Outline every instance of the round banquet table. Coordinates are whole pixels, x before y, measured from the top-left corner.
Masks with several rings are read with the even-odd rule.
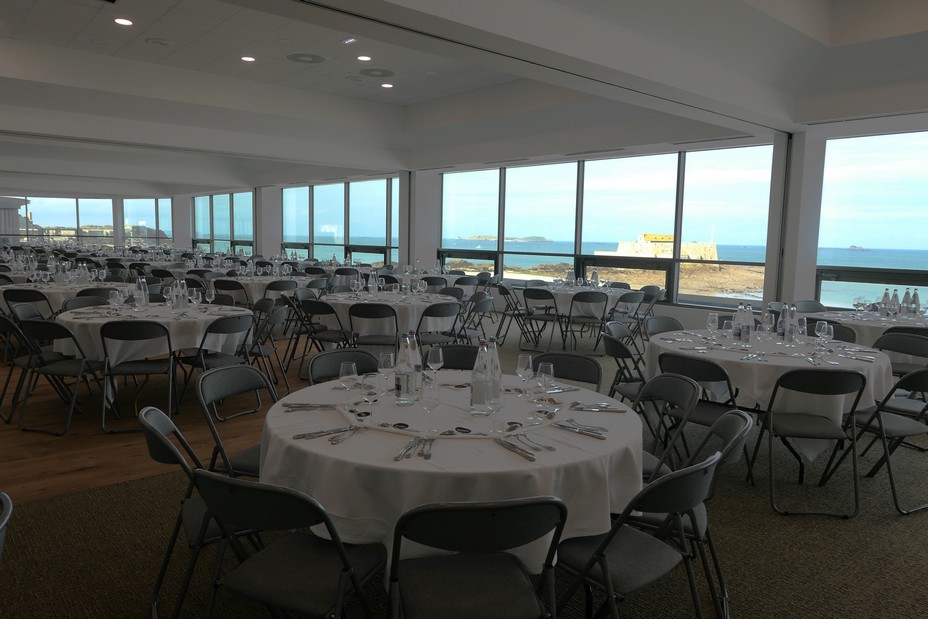
[[[850,327],[854,330],[857,336],[857,343],[866,346],[871,346],[888,328],[898,326],[905,326],[927,328],[928,324],[924,318],[910,318],[881,316],[876,312],[836,311],[828,311],[807,314],[803,314],[809,318],[833,320]]]
[[[866,347],[833,341],[827,346],[835,352],[823,354],[817,343],[798,343],[793,347],[784,346],[780,338],[757,334],[752,339],[750,348],[744,348],[740,342],[718,335],[717,339],[710,339],[708,330],[666,332],[652,337],[649,341],[645,357],[647,379],[660,373],[658,359],[661,353],[669,352],[711,360],[723,367],[728,374],[733,387],[738,389],[737,400],[740,407],[757,405],[766,410],[778,377],[793,369],[835,369],[860,371],[866,378],[866,385],[857,408],[871,407],[890,390],[893,384],[890,359],[887,355]],[[777,395],[777,410],[812,410],[821,412],[840,424],[842,414],[850,408],[851,400],[840,403],[831,398],[787,392]],[[824,445],[819,441],[806,441],[801,443],[803,453],[810,458],[819,453]],[[807,360],[814,352],[819,364],[814,366]],[[765,361],[747,356],[764,352]]]
[[[421,316],[427,306],[445,302],[456,302],[457,300],[450,296],[427,293],[410,295],[405,298],[392,292],[379,291],[371,296],[364,292],[327,294],[321,299],[334,308],[344,328],[350,329],[349,307],[358,303],[378,303],[391,305],[396,311],[398,328],[401,333],[416,330]],[[366,320],[357,333],[364,334],[382,332],[392,332],[393,328],[392,324],[385,324],[389,320],[384,318],[384,325],[379,325],[380,321]],[[446,319],[430,319],[422,326],[428,330],[448,329],[452,326],[453,318]],[[324,324],[331,328],[337,328],[336,322],[323,320]]]
[[[614,306],[621,295],[632,291],[624,289],[600,287],[596,288],[584,286],[580,287],[563,286],[559,287],[536,287],[553,293],[558,313],[566,315],[570,312],[572,300],[575,294],[588,291],[603,292],[607,294],[606,313]],[[584,303],[578,303],[574,309],[576,315],[597,317],[601,315],[600,308],[594,304]]]
[[[395,461],[394,457],[411,440],[431,426],[422,406],[397,407],[392,394],[378,395],[370,416],[359,420],[351,411],[366,413],[369,408],[359,389],[337,390],[328,382],[294,392],[273,406],[266,416],[261,449],[261,480],[308,493],[324,505],[344,540],[389,544],[397,518],[413,507],[427,503],[461,501],[490,501],[542,495],[558,496],[566,503],[569,515],[563,537],[598,534],[610,529],[610,512],[619,512],[641,487],[642,433],[640,419],[625,406],[586,389],[570,393],[570,399],[590,403],[609,402],[624,412],[603,413],[573,410],[557,412],[557,419],[572,418],[581,423],[607,428],[606,441],[551,427],[551,420],[527,429],[529,436],[539,442],[556,447],[556,451],[533,452],[537,459],[533,463],[495,443],[490,437],[474,434],[491,430],[492,420],[472,417],[468,412],[470,373],[446,370],[438,372],[442,404],[434,410],[432,428],[440,432],[461,426],[475,433],[437,436],[430,459],[414,456]],[[519,397],[511,387],[522,384],[517,376],[504,376],[504,384],[509,386],[498,422],[525,421],[535,407],[529,399]],[[359,423],[365,428],[340,444],[331,445],[326,437],[295,440],[294,435],[342,426]],[[318,408],[287,410],[291,403],[314,403]],[[405,430],[377,425],[401,422],[410,426]]]
[[[88,288],[115,288],[125,292],[128,288],[128,284],[116,282],[98,282],[96,281],[90,284],[84,285],[71,284],[63,285],[52,283],[29,283],[6,285],[1,289],[22,289],[37,290],[43,293],[48,299],[53,311],[57,312],[60,311],[65,300],[76,296],[79,291]]]
[[[265,297],[265,290],[268,284],[277,281],[286,281],[290,280],[297,281],[299,287],[303,287],[308,280],[305,275],[292,277],[278,276],[265,276],[260,276],[230,278],[232,277],[220,277],[215,280],[235,281],[241,283],[248,294],[248,298],[252,303]],[[276,298],[282,294],[278,291],[272,291],[270,298]]]
[[[100,361],[104,359],[100,328],[105,322],[116,320],[143,320],[157,322],[167,327],[174,350],[198,347],[209,324],[219,317],[232,315],[251,314],[250,309],[206,304],[188,308],[185,312],[174,312],[163,304],[151,305],[142,311],[134,311],[132,304],[123,304],[117,310],[104,306],[98,306],[73,310],[59,314],[55,320],[71,330],[87,358]],[[166,353],[158,348],[151,349],[138,342],[128,342],[109,347],[110,361],[114,363]],[[207,343],[213,350],[234,353],[241,340],[240,336],[215,334]],[[64,341],[55,343],[55,351],[73,355],[72,344]]]

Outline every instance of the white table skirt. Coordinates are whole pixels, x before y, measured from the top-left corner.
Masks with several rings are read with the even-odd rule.
[[[921,318],[915,318],[911,319],[898,317],[893,318],[880,316],[873,312],[838,312],[830,311],[808,314],[804,314],[810,318],[834,320],[853,329],[857,336],[857,343],[866,346],[871,346],[888,328],[898,326],[919,327],[923,328],[928,327],[928,322]]]
[[[530,462],[500,447],[486,436],[441,436],[435,441],[430,461],[415,456],[396,462],[393,458],[418,431],[429,427],[425,411],[419,406],[397,407],[391,393],[373,405],[373,414],[364,422],[368,425],[402,422],[410,424],[410,431],[369,427],[339,445],[331,445],[325,437],[309,440],[293,440],[295,434],[347,425],[351,416],[347,411],[327,408],[287,413],[280,402],[266,416],[262,445],[261,480],[306,492],[320,501],[331,515],[341,536],[348,541],[389,543],[399,515],[420,504],[453,501],[489,501],[543,495],[557,496],[567,504],[569,515],[563,537],[598,534],[610,529],[609,513],[620,511],[641,486],[642,433],[639,417],[630,413],[600,413],[573,411],[558,415],[609,428],[608,440],[600,440],[545,426],[532,429],[530,435],[540,442],[555,446],[557,450],[536,452],[537,461]],[[462,425],[475,431],[487,431],[491,422],[486,418],[472,418],[467,411],[469,388],[441,387],[442,405],[435,410],[433,428],[442,431]],[[292,393],[281,402],[342,403],[361,400],[360,391],[333,390],[333,383],[324,383]],[[501,421],[523,421],[533,408],[530,401],[507,393],[505,408],[498,414]],[[441,371],[438,380],[444,385],[466,383],[471,376],[467,372]],[[569,393],[570,399],[593,403],[609,400],[600,394],[582,390]],[[520,378],[506,375],[505,384],[521,385]],[[367,412],[366,402],[350,406]]]
[[[133,311],[131,304],[121,306],[115,316],[110,308],[102,307],[85,308],[62,313],[55,320],[71,330],[88,359],[103,361],[104,357],[100,329],[101,325],[111,320],[144,320],[157,322],[168,327],[173,349],[198,348],[209,324],[219,317],[232,315],[249,314],[249,310],[241,308],[202,305],[188,309],[185,315],[172,313],[164,304],[158,304],[139,312]],[[159,355],[168,352],[158,348],[141,345],[137,342],[125,342],[109,348],[111,363]],[[241,340],[241,336],[212,335],[207,343],[214,350],[230,353],[235,351]],[[60,342],[55,344],[55,350],[67,354],[74,354],[73,348],[70,343]]]

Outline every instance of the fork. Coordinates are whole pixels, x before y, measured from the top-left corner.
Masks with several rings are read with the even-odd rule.
[[[362,428],[359,426],[354,426],[345,432],[337,435],[329,439],[329,443],[333,445],[337,445],[343,442],[358,432]]]
[[[524,443],[530,445],[528,446],[535,445],[539,446],[533,450],[540,451],[539,447],[550,451],[556,451],[556,448],[553,446],[541,443],[529,437],[524,433],[520,433],[515,436]]]
[[[571,418],[563,420],[577,427],[584,429],[591,430],[599,432],[609,432],[608,428],[597,426],[581,424]]]

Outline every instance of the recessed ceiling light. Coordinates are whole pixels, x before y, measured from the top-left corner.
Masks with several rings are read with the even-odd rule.
[[[242,56],[241,59],[242,61],[247,62],[255,62],[256,59],[254,57],[248,56]]]
[[[117,18],[113,20],[117,24],[124,26],[130,26],[134,24],[131,20],[123,18]]]
[[[382,88],[389,89],[394,87],[394,85],[390,83],[385,83],[381,84],[381,86]]]
[[[357,60],[364,62],[367,62],[371,60],[372,59],[370,56],[362,55],[357,57]]]
[[[348,45],[357,42],[358,39],[353,37],[349,37],[342,40],[341,43]]]

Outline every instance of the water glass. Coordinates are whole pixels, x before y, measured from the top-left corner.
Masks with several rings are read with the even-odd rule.
[[[733,324],[731,320],[724,320],[722,327],[723,337],[728,338],[732,338],[733,334]]]
[[[749,324],[742,324],[740,331],[740,340],[743,347],[751,347],[751,343],[752,335],[754,331],[753,325]]]
[[[440,385],[435,381],[423,384],[419,403],[425,410],[428,416],[428,423],[429,427],[426,431],[426,435],[434,435],[438,431],[434,428],[432,411],[441,404],[440,391]]]
[[[342,387],[337,387],[334,389],[346,390],[350,390],[351,386],[356,383],[358,376],[356,365],[354,362],[344,362],[340,363],[339,378]]]
[[[551,362],[543,362],[538,364],[538,373],[545,377],[546,387],[546,393],[554,384],[554,364]]]
[[[532,356],[529,354],[520,354],[517,361],[516,368],[516,374],[522,379],[523,383],[522,394],[521,392],[520,397],[528,397],[527,379],[531,377],[533,372],[532,365]]]
[[[718,312],[709,312],[707,315],[706,327],[710,333],[710,334],[714,334],[718,329]]]

